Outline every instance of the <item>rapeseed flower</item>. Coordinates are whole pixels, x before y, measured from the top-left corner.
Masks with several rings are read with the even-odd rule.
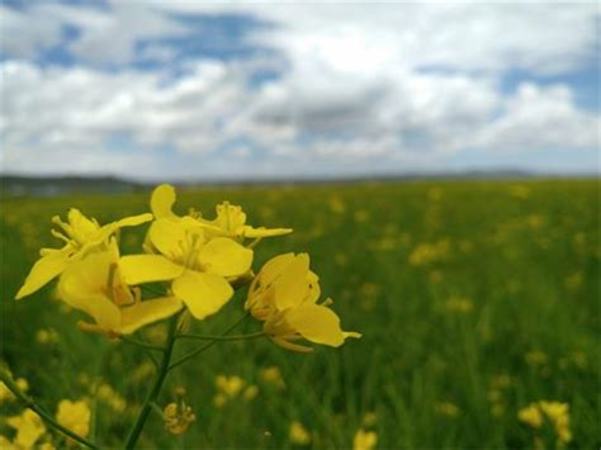
[[[2,381],[0,381],[0,405],[5,401],[11,401],[17,399],[14,395]],[[28,382],[23,378],[18,378],[15,382],[20,391],[25,392],[28,390],[29,386]]]
[[[274,257],[266,263],[251,284],[245,307],[255,318],[264,322],[264,331],[275,343],[287,349],[302,352],[312,351],[310,347],[299,345],[292,342],[300,339],[304,339],[314,343],[338,347],[349,337],[360,337],[360,333],[343,331],[340,327],[340,319],[328,306],[331,302],[330,299],[319,305],[320,289],[317,275],[309,269],[309,257],[306,253],[296,255],[289,253]]]
[[[46,432],[46,428],[42,420],[39,415],[29,409],[27,409],[20,415],[7,418],[6,421],[7,425],[14,429],[17,433],[13,441],[14,446],[19,449],[31,449],[41,436]]]
[[[569,404],[553,401],[540,401],[531,404],[526,407],[518,411],[518,419],[534,429],[540,429],[544,422],[545,417],[553,427],[559,443],[565,444],[571,441],[572,437],[569,422]]]
[[[290,425],[289,432],[289,437],[290,441],[294,444],[303,446],[310,444],[312,440],[311,435],[301,423],[297,421],[293,421]]]
[[[164,408],[163,413],[165,424],[165,429],[170,433],[176,435],[183,434],[189,428],[190,424],[196,420],[196,416],[193,412],[191,407],[185,404],[183,400],[178,402],[171,402]]]
[[[377,444],[378,437],[376,433],[372,431],[366,431],[360,428],[356,433],[353,440],[353,450],[373,450]]]
[[[111,235],[121,228],[129,226],[136,226],[152,220],[152,215],[148,213],[129,217],[101,226],[95,219],[86,217],[77,209],[71,208],[68,213],[67,222],[62,221],[58,216],[53,217],[52,222],[60,227],[63,231],[51,230],[52,235],[64,241],[65,245],[59,249],[45,248],[40,251],[41,258],[36,262],[30,271],[23,285],[16,294],[16,299],[20,299],[33,293],[41,288],[65,270],[71,262],[78,260],[97,247],[106,243]]]
[[[94,319],[95,323],[80,322],[80,328],[86,331],[104,332],[110,335],[119,334],[129,334],[141,327],[155,321],[163,319],[172,315],[181,309],[181,302],[174,297],[164,297],[141,301],[140,289],[131,289],[125,282],[119,266],[119,252],[114,238],[107,249],[93,253],[84,258],[69,265],[60,278],[58,286],[58,292],[59,298],[72,307],[88,314]]]
[[[141,255],[131,255],[122,257],[120,263],[126,282],[133,285],[156,281],[171,281],[171,289],[174,296],[184,302],[191,314],[199,320],[217,312],[234,294],[230,282],[250,271],[254,252],[234,240],[224,237],[209,237],[205,228],[200,221],[190,216],[178,217],[170,210],[175,200],[175,192],[170,185],[161,185],[152,193],[151,206],[156,218],[149,229],[145,247],[151,254]]]
[[[90,427],[91,412],[86,402],[82,400],[78,401],[72,401],[64,399],[59,402],[56,415],[56,419],[58,423],[80,436],[85,438],[88,435]]]

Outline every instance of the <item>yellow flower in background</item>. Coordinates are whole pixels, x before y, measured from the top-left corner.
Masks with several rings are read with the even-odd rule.
[[[78,210],[73,208],[68,211],[67,222],[63,222],[57,215],[51,220],[63,230],[61,231],[51,230],[52,235],[66,242],[65,246],[59,249],[53,249],[45,248],[40,251],[41,257],[33,266],[24,283],[16,295],[16,299],[20,299],[33,293],[41,288],[65,270],[70,263],[79,259],[96,247],[106,243],[110,236],[122,227],[135,226],[152,220],[152,215],[147,213],[122,219],[100,227],[96,220],[88,218]]]
[[[304,446],[310,444],[312,439],[311,435],[301,423],[297,421],[293,421],[290,425],[289,432],[289,439],[293,444],[300,445]]]
[[[518,419],[531,427],[536,429],[541,427],[543,422],[543,418],[541,412],[536,404],[532,404],[518,411]]]
[[[253,251],[244,247],[234,240],[223,237],[208,238],[205,229],[198,220],[188,217],[176,217],[170,209],[176,197],[172,187],[162,184],[153,193],[151,200],[151,207],[157,219],[153,222],[148,232],[146,248],[154,254],[122,256],[120,264],[125,281],[131,286],[156,281],[171,281],[171,289],[174,296],[184,302],[188,309],[195,318],[202,319],[217,312],[233,296],[233,289],[229,282],[249,272],[253,257]]]
[[[84,322],[79,324],[83,330],[103,332],[109,334],[129,334],[143,326],[170,316],[180,310],[182,306],[180,301],[173,297],[164,297],[141,301],[139,290],[132,290],[124,281],[119,265],[119,253],[116,243],[113,239],[106,250],[95,252],[80,260],[69,265],[60,278],[58,286],[58,297],[72,307],[86,313],[94,319],[95,323]]]
[[[259,375],[262,381],[274,385],[278,389],[283,389],[287,386],[284,381],[279,367],[275,366],[271,366],[261,370]]]
[[[82,400],[78,401],[61,400],[58,405],[56,416],[56,419],[58,423],[82,437],[86,437],[88,435],[90,426],[91,412],[86,402]]]
[[[233,376],[218,375],[215,382],[216,386],[220,392],[229,397],[234,397],[238,395],[246,385],[246,383],[243,379],[238,376],[233,375]]]
[[[177,403],[175,402],[170,403],[164,408],[163,412],[165,424],[165,428],[170,434],[179,435],[187,431],[191,423],[195,421],[196,417],[192,410],[193,409],[182,401]]]
[[[317,275],[308,269],[310,263],[308,254],[296,255],[289,253],[274,257],[266,263],[251,284],[245,306],[256,319],[264,321],[264,331],[277,344],[287,349],[302,352],[311,351],[311,348],[293,343],[294,340],[304,339],[314,343],[337,347],[343,344],[346,338],[352,337],[357,338],[362,335],[355,332],[346,332],[341,329],[339,317],[327,306],[331,301],[327,300],[322,304],[316,304],[321,294]]]
[[[569,405],[565,403],[553,401],[541,401],[530,404],[526,407],[518,411],[518,419],[536,430],[543,425],[545,417],[551,423],[559,442],[565,444],[571,441],[572,437],[569,422]]]
[[[566,403],[556,402],[540,401],[539,406],[542,411],[549,419],[553,425],[560,442],[565,443],[571,441],[572,436],[569,425],[569,405]]]
[[[15,448],[29,449],[33,448],[38,439],[46,432],[46,428],[41,418],[34,412],[28,409],[20,415],[7,418],[6,421],[7,425],[16,430],[17,433],[12,443],[17,447]]]
[[[0,381],[0,405],[5,401],[12,401],[16,398],[12,392],[7,388],[4,382]],[[29,389],[29,385],[27,381],[23,378],[18,378],[15,382],[20,391],[25,392]]]
[[[451,418],[455,418],[460,414],[460,410],[454,403],[448,402],[440,402],[435,405],[436,412],[440,415],[445,416]]]
[[[372,431],[366,431],[360,428],[356,433],[353,440],[353,450],[372,450],[376,447],[378,438],[376,433]]]

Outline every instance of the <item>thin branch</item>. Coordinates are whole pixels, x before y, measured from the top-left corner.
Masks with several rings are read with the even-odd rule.
[[[170,365],[168,369],[169,371],[182,364],[216,344],[219,340],[212,340],[207,344],[201,347],[191,351],[181,357]],[[223,332],[221,336],[226,336],[244,321],[251,314],[248,312],[241,317],[234,323]]]
[[[64,434],[70,438],[87,447],[93,449],[100,449],[96,445],[56,422],[52,416],[34,402],[34,400],[22,392],[17,386],[6,370],[0,368],[0,379],[10,391],[14,394],[16,398],[24,404],[24,406],[30,409],[40,416],[47,424]]]
[[[264,331],[254,333],[241,335],[205,335],[185,334],[181,334],[177,336],[177,338],[192,339],[200,340],[219,341],[227,341],[246,340],[258,338],[266,336]]]

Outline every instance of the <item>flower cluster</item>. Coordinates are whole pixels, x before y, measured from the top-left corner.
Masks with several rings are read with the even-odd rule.
[[[565,444],[571,441],[572,437],[569,422],[569,404],[553,401],[540,401],[531,404],[526,407],[521,409],[518,413],[518,419],[529,426],[534,429],[540,429],[545,422],[545,418],[551,424],[555,432],[557,439],[560,444]]]
[[[61,300],[91,317],[94,322],[79,322],[80,329],[116,336],[129,334],[146,325],[172,316],[185,308],[195,319],[201,320],[216,313],[232,298],[235,288],[251,282],[245,306],[255,318],[263,322],[264,333],[280,346],[297,351],[307,351],[311,349],[294,342],[300,339],[332,346],[340,346],[347,337],[360,337],[358,333],[341,331],[339,318],[328,306],[331,300],[319,303],[320,291],[317,275],[309,269],[309,255],[286,253],[271,259],[255,277],[252,268],[255,244],[263,238],[289,234],[292,229],[256,227],[247,224],[247,217],[241,207],[224,202],[216,206],[215,218],[206,218],[198,211],[192,210],[186,215],[178,215],[172,210],[176,200],[175,188],[164,183],[153,191],[150,201],[151,212],[123,219],[104,225],[83,215],[79,210],[70,209],[66,223],[56,217],[52,220],[61,230],[52,230],[52,234],[66,243],[61,249],[44,249],[15,298],[20,299],[35,292],[54,278],[59,277],[57,293]],[[150,223],[140,254],[121,255],[117,231],[122,228],[146,224]],[[163,294],[148,297],[149,283],[163,283]]]

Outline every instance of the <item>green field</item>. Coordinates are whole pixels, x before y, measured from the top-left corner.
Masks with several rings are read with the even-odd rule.
[[[160,414],[151,415],[139,443],[140,448],[182,449],[187,448],[304,448],[327,449],[350,448],[357,429],[375,430],[379,449],[488,448],[532,448],[535,434],[544,442],[554,443],[554,433],[548,423],[536,432],[518,420],[518,410],[535,401],[546,400],[569,403],[572,438],[566,448],[591,449],[601,447],[600,188],[599,180],[554,180],[387,183],[292,187],[216,188],[178,192],[177,211],[183,214],[192,206],[211,216],[215,203],[226,200],[243,206],[252,225],[290,226],[294,234],[264,240],[255,248],[255,270],[276,253],[308,251],[324,295],[331,297],[345,329],[363,332],[362,340],[349,340],[339,349],[317,346],[312,354],[291,353],[264,339],[219,343],[170,374],[159,400],[161,407],[174,399],[174,390],[182,386],[197,418],[188,431],[176,437],[166,433]],[[151,384],[154,369],[143,350],[104,337],[80,332],[75,325],[82,315],[53,300],[53,284],[19,303],[12,300],[42,246],[59,245],[49,232],[51,217],[75,206],[101,223],[148,211],[149,192],[134,195],[45,198],[3,198],[1,211],[2,357],[15,376],[27,379],[30,394],[52,412],[60,400],[87,398],[93,409],[93,437],[101,448],[119,448]],[[239,292],[217,316],[190,324],[194,332],[218,335],[243,314],[244,290]],[[215,379],[218,375],[239,376],[252,388],[218,406]],[[121,231],[124,253],[137,252],[147,226]],[[311,443],[304,446],[290,442],[289,429],[296,420],[311,434]],[[158,340],[166,327],[161,323],[138,332],[139,339]],[[260,323],[249,317],[236,330],[236,334],[260,331]],[[20,414],[22,406],[6,400],[1,405],[3,417]],[[279,367],[283,383],[268,380],[263,369]],[[187,342],[178,344],[178,355],[200,344]],[[0,434],[10,437],[14,430],[0,421]]]

